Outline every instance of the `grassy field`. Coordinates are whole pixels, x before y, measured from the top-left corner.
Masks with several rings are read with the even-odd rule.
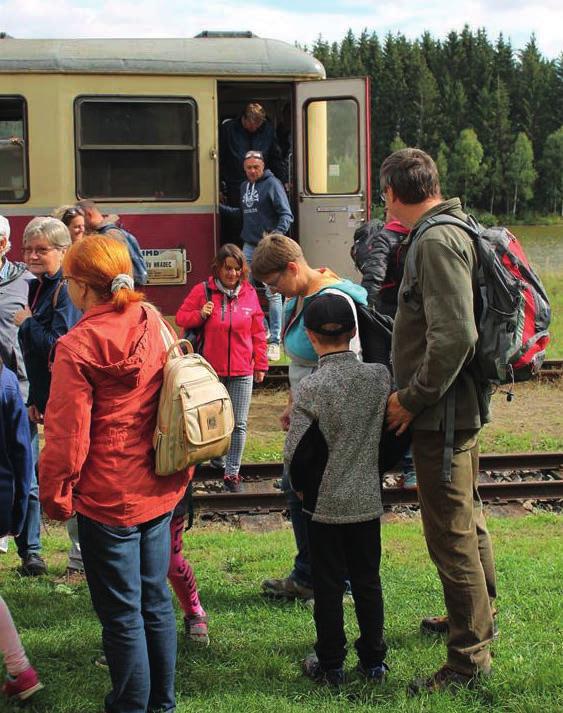
[[[434,671],[444,660],[444,644],[418,635],[418,621],[423,615],[442,612],[441,592],[435,572],[427,556],[419,521],[386,525],[383,530],[384,552],[382,568],[386,605],[386,624],[391,672],[387,683],[380,689],[364,684],[353,675],[356,658],[352,648],[348,658],[349,684],[338,694],[316,686],[300,676],[299,660],[310,651],[315,632],[310,609],[298,603],[270,603],[258,594],[261,578],[286,574],[293,552],[290,530],[256,534],[221,529],[197,529],[187,535],[187,548],[198,577],[203,603],[209,613],[211,646],[200,651],[180,642],[177,670],[178,713],[339,713],[344,710],[362,712],[376,709],[389,712],[474,713],[552,713],[563,710],[561,588],[561,519],[552,515],[535,515],[520,519],[495,519],[490,521],[496,551],[499,586],[500,639],[494,644],[494,675],[477,691],[408,699],[404,690],[412,675]],[[46,555],[52,575],[36,580],[21,579],[13,570],[17,558],[13,552],[0,560],[2,594],[10,606],[28,652],[46,687],[25,709],[31,713],[99,713],[108,682],[107,673],[90,663],[100,652],[100,628],[91,608],[86,584],[71,588],[53,583],[55,575],[62,573],[68,540],[58,528],[45,537]],[[357,634],[352,606],[346,606],[346,629],[350,643]],[[0,711],[13,710],[7,703],[0,701]]]

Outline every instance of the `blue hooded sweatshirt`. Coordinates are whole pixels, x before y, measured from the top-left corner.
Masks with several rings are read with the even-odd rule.
[[[243,224],[241,235],[244,242],[257,245],[264,233],[276,232],[286,234],[293,220],[293,216],[284,187],[271,171],[266,169],[262,177],[254,183],[245,180],[241,185],[240,208],[223,205],[219,206],[222,212],[230,215],[242,213],[242,220]]]
[[[20,533],[25,520],[33,467],[29,421],[20,391],[17,376],[0,362],[0,537],[10,534],[15,535]]]

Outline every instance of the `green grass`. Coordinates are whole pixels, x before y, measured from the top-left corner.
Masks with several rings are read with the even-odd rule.
[[[294,551],[290,530],[261,534],[212,529],[194,530],[187,535],[187,550],[197,573],[203,603],[209,613],[211,644],[206,650],[190,649],[184,642],[180,643],[177,668],[178,713],[327,713],[380,711],[392,713],[490,713],[552,713],[563,710],[561,591],[561,519],[553,515],[535,515],[520,519],[490,521],[496,551],[499,586],[499,619],[501,635],[494,647],[494,674],[479,690],[408,699],[404,688],[414,674],[434,671],[444,660],[444,643],[418,636],[418,622],[423,615],[443,612],[439,582],[426,553],[419,521],[387,525],[383,528],[384,552],[382,565],[391,674],[383,688],[372,688],[353,677],[340,694],[318,687],[301,677],[298,662],[311,648],[315,632],[310,610],[297,603],[269,603],[258,594],[261,578],[286,574]],[[13,552],[1,560],[2,594],[11,607],[26,648],[46,687],[25,709],[34,713],[99,713],[108,684],[107,673],[90,663],[100,651],[100,633],[85,584],[73,589],[55,585],[53,577],[62,571],[68,541],[60,529],[45,538],[47,561],[58,561],[48,579],[23,580],[10,569],[17,561]],[[352,606],[346,608],[346,630],[350,643],[357,634]],[[357,663],[352,646],[346,663],[349,670]],[[2,701],[0,711],[13,710]],[[177,627],[182,630],[180,612]]]
[[[563,272],[547,272],[542,275],[542,281],[544,285],[551,304],[552,318],[550,328],[551,340],[548,348],[547,357],[553,359],[559,359],[563,358]]]

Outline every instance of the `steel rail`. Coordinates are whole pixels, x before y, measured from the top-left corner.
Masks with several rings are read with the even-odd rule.
[[[282,511],[288,509],[285,494],[279,491],[257,493],[216,493],[194,494],[194,507],[197,512],[236,513],[263,513],[273,511]],[[483,483],[479,485],[479,492],[483,502],[489,503],[525,500],[552,500],[563,499],[563,481],[555,480],[551,481],[535,481],[492,483]],[[416,489],[393,488],[383,488],[383,502],[384,506],[395,505],[412,505],[418,502]]]
[[[485,454],[480,455],[480,471],[544,470],[556,470],[563,467],[563,452],[543,453],[533,453]],[[259,463],[243,464],[240,473],[243,479],[254,480],[261,480],[281,478],[284,465],[280,462],[271,462],[269,463]],[[223,475],[221,470],[214,468],[209,465],[204,465],[197,468],[194,479],[197,481],[216,480],[222,479]]]
[[[287,387],[289,382],[288,377],[288,365],[271,365],[266,375],[265,380],[261,383],[265,387],[271,387],[280,388]],[[547,360],[543,363],[537,378],[544,379],[553,379],[560,378],[563,374],[563,360]]]

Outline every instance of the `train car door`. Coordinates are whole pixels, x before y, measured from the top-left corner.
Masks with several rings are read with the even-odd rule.
[[[297,199],[298,239],[311,266],[329,266],[341,275],[356,279],[360,276],[355,270],[349,253],[355,230],[369,218],[370,194],[369,78],[358,78],[296,83],[295,126],[295,140],[294,144]]]

